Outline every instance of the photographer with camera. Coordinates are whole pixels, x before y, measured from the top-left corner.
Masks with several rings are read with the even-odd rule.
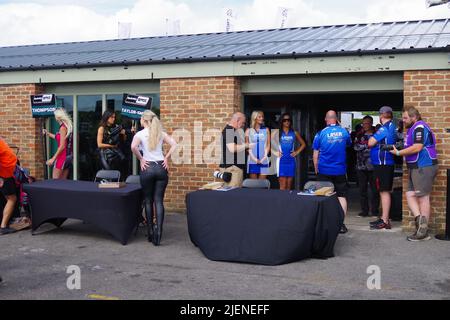
[[[254,145],[245,142],[245,134],[243,129],[245,125],[246,119],[245,115],[240,112],[235,112],[223,130],[221,136],[221,144],[222,152],[219,173],[231,173],[231,180],[225,184],[231,187],[241,187],[243,180],[243,174],[245,166],[245,151]]]
[[[408,205],[415,218],[416,232],[406,238],[410,241],[416,241],[429,240],[428,229],[428,223],[431,211],[430,196],[434,180],[437,174],[438,167],[436,145],[436,140],[434,134],[428,124],[423,121],[419,112],[414,106],[406,106],[403,110],[402,118],[405,125],[408,130],[405,139],[404,149],[399,150],[394,146],[390,152],[398,156],[404,156],[409,172],[409,186],[406,195]]]
[[[123,161],[125,160],[125,156],[119,146],[121,142],[125,141],[126,137],[125,130],[114,122],[116,117],[114,111],[108,109],[103,114],[97,134],[97,143],[100,153],[100,160],[102,168],[106,170],[121,170]]]
[[[381,126],[369,140],[368,145],[370,149],[370,155],[372,163],[374,167],[374,173],[377,189],[380,195],[382,210],[382,217],[376,220],[377,221],[370,222],[370,228],[375,230],[386,229],[391,229],[389,217],[391,204],[391,192],[393,187],[394,169],[394,156],[388,151],[396,143],[397,137],[396,129],[393,120],[393,111],[391,107],[387,106],[382,106],[379,111]]]

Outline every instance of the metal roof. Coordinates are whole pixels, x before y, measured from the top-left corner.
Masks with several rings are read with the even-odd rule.
[[[447,50],[450,43],[450,19],[340,25],[261,30],[156,37],[66,43],[5,47],[0,48],[0,71],[102,66],[165,63],[197,61],[238,60],[262,58],[295,57],[325,55],[365,54],[376,53]]]

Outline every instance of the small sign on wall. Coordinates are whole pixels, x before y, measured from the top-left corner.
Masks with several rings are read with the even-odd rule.
[[[42,94],[40,95],[30,95],[30,99],[32,114],[32,118],[51,117],[54,115],[54,111],[56,110],[56,98],[54,94]]]
[[[130,118],[135,120],[139,120],[141,118],[142,114],[145,110],[151,110],[152,102],[152,97],[134,95],[128,94],[123,95],[122,107],[121,112],[122,116]]]

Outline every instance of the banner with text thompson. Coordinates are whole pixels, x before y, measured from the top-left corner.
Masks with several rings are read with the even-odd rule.
[[[31,95],[30,97],[31,109],[33,118],[52,117],[57,107],[56,104],[56,96],[53,94],[43,94],[39,95]]]

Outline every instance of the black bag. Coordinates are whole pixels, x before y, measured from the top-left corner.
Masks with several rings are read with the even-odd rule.
[[[122,151],[118,148],[109,148],[105,149],[100,149],[100,158],[102,165],[103,168],[107,170],[114,169],[123,161],[126,159],[126,158]]]

